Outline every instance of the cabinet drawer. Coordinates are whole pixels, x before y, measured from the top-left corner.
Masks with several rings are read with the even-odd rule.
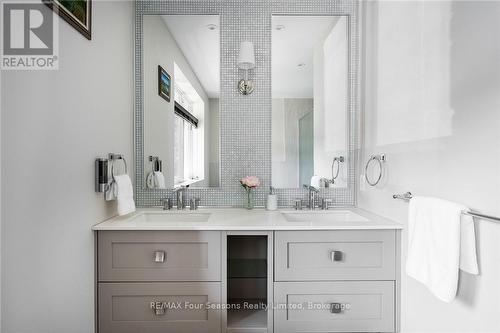
[[[312,231],[308,232],[288,231],[280,231],[275,233],[275,271],[276,281],[327,280],[395,280],[395,232],[390,230],[374,230],[362,231]]]
[[[201,232],[191,231],[104,231],[98,233],[98,265],[99,271],[98,275],[100,281],[220,281],[221,255],[220,241],[221,237],[219,231],[207,231]]]
[[[284,282],[276,283],[274,288],[275,306],[281,307],[274,312],[275,333],[310,332],[395,332],[394,281],[351,281],[349,282]]]
[[[162,333],[205,332],[209,333],[220,332],[221,328],[220,311],[207,307],[207,303],[218,304],[220,300],[220,282],[170,283],[99,283],[98,288],[99,333]]]

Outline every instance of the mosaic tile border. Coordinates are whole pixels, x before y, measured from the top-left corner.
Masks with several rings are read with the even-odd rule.
[[[139,207],[159,206],[163,198],[172,196],[172,190],[149,190],[144,188],[143,116],[142,65],[142,35],[143,15],[211,14],[220,15],[221,71],[220,124],[220,144],[221,188],[193,188],[188,191],[190,196],[201,198],[203,206],[240,207],[244,205],[245,193],[238,184],[238,179],[246,175],[256,175],[261,179],[262,185],[255,193],[255,206],[264,206],[268,188],[271,183],[271,45],[272,28],[271,23],[273,14],[294,15],[345,15],[349,17],[350,38],[350,54],[349,85],[350,91],[348,137],[348,186],[344,188],[322,189],[320,195],[325,198],[334,199],[334,207],[354,206],[356,202],[357,168],[359,141],[360,97],[359,93],[360,71],[360,32],[359,15],[360,5],[358,0],[278,0],[185,1],[151,0],[137,0],[136,4],[135,19],[135,111],[134,116],[135,174],[136,202]],[[256,88],[252,95],[242,96],[237,92],[236,85],[241,75],[235,65],[240,41],[246,39],[253,41],[255,46],[257,63],[252,75]],[[305,198],[307,193],[305,189],[277,189],[279,207],[292,206],[294,198]],[[251,131],[245,126],[252,123]]]

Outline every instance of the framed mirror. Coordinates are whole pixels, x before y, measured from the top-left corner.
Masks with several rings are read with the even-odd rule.
[[[349,16],[295,16],[273,15],[272,20],[272,185],[278,188],[299,188],[309,184],[317,188],[334,187],[346,187],[348,183],[349,99]]]
[[[344,129],[345,150],[329,147],[325,154],[318,154],[314,142],[321,143],[314,127],[320,117],[313,114],[313,125],[312,149],[303,148],[302,152],[309,152],[309,160],[303,158],[313,175],[326,179],[332,178],[331,159],[344,153],[344,162],[334,183],[320,190],[322,198],[332,199],[335,206],[350,206],[356,202],[356,159],[359,143],[357,127],[360,113],[359,88],[359,53],[360,41],[358,13],[360,9],[358,1],[330,2],[307,0],[298,2],[280,1],[261,2],[258,6],[253,2],[180,0],[172,2],[146,0],[135,2],[135,35],[134,68],[135,104],[134,120],[135,192],[137,205],[143,207],[160,206],[165,198],[172,198],[176,187],[189,184],[188,196],[202,199],[200,206],[241,207],[245,204],[245,193],[238,180],[248,175],[258,176],[262,184],[255,192],[255,207],[264,207],[271,185],[276,186],[279,207],[291,207],[297,198],[306,198],[307,190],[302,187],[311,174],[309,170],[300,180],[298,173],[292,183],[280,182],[276,161],[285,164],[284,153],[288,154],[284,137],[285,124],[280,125],[283,134],[274,131],[273,106],[273,82],[279,80],[273,64],[276,60],[273,48],[276,30],[274,20],[279,17],[329,18],[345,17],[347,26],[348,77],[345,118],[342,122],[340,116],[328,116],[324,123],[331,122],[323,129],[330,136],[332,131],[339,137]],[[172,63],[163,65],[157,60],[147,60],[148,54],[163,47],[164,43],[148,42],[147,23],[153,21],[175,41],[194,74],[191,76],[182,61],[176,62],[179,71]],[[255,88],[251,95],[240,95],[237,85],[244,75],[237,65],[241,41],[252,41],[255,49],[255,68],[248,74]],[[219,59],[207,62],[209,50],[199,48],[195,55],[204,61],[201,71],[185,47],[185,42],[201,45],[210,39],[206,36],[200,41],[194,42],[198,35],[194,28],[201,28],[204,34],[217,32],[219,40],[210,42],[210,50],[215,44]],[[176,107],[175,87],[182,87],[180,71],[204,103],[204,114],[208,104],[209,116],[199,116],[199,103],[186,107],[178,94],[177,103],[188,112]],[[148,188],[147,179],[160,165],[165,178],[165,188]],[[209,70],[215,75],[219,74],[219,83],[207,85],[203,73]],[[156,125],[166,126],[161,118],[169,117],[169,127],[157,130]],[[184,95],[193,96],[191,88],[183,88]],[[288,76],[292,82],[298,82],[297,73]],[[178,119],[177,135],[174,135],[174,119]],[[186,138],[185,133],[193,130],[199,133]],[[220,25],[214,30],[207,29],[209,24]],[[158,105],[157,114],[149,106]],[[281,157],[272,154],[281,149]],[[324,164],[316,160],[324,155]],[[292,29],[292,22],[282,32]],[[203,21],[215,18],[217,23]],[[313,109],[317,102],[313,95]],[[339,140],[336,147],[343,147]],[[200,85],[204,92],[196,90]],[[310,39],[317,37],[315,31]],[[182,39],[178,35],[190,36]],[[203,136],[200,128],[203,123]]]
[[[143,188],[150,190],[174,189],[181,186],[188,186],[192,188],[218,187],[220,178],[219,143],[220,52],[219,31],[219,15],[143,15],[142,28],[143,118]]]

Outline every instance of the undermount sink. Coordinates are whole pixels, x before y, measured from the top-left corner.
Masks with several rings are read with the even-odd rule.
[[[344,210],[346,211],[322,211],[290,212],[282,213],[283,217],[289,222],[308,222],[312,223],[339,222],[365,222],[369,220],[357,214],[350,211]]]
[[[210,215],[210,213],[181,213],[153,212],[145,212],[138,215],[133,220],[138,222],[153,223],[164,223],[193,222],[208,222]]]

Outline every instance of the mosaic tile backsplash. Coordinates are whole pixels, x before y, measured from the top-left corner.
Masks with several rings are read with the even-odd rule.
[[[261,187],[255,192],[255,206],[264,206],[271,180],[271,106],[272,102],[271,87],[271,41],[272,31],[271,20],[273,14],[294,15],[348,15],[350,32],[350,83],[349,120],[348,187],[344,188],[321,189],[320,197],[333,199],[335,207],[352,206],[356,204],[356,178],[357,154],[359,142],[357,130],[360,110],[359,95],[359,42],[358,1],[305,0],[299,1],[290,0],[276,1],[265,0],[205,1],[174,1],[147,0],[136,2],[135,50],[135,155],[136,201],[139,207],[160,206],[163,198],[172,197],[172,190],[150,190],[144,188],[143,128],[142,53],[142,15],[211,14],[220,15],[221,69],[220,119],[220,144],[221,188],[193,188],[188,190],[188,197],[200,197],[202,206],[243,207],[245,200],[245,192],[240,186],[238,180],[247,175],[255,175],[261,179]],[[251,73],[250,78],[255,82],[255,91],[250,95],[244,96],[238,93],[237,84],[242,75],[236,66],[240,42],[244,40],[250,40],[255,44],[256,67]],[[307,193],[306,189],[277,189],[280,207],[292,206],[295,198],[306,198]]]

